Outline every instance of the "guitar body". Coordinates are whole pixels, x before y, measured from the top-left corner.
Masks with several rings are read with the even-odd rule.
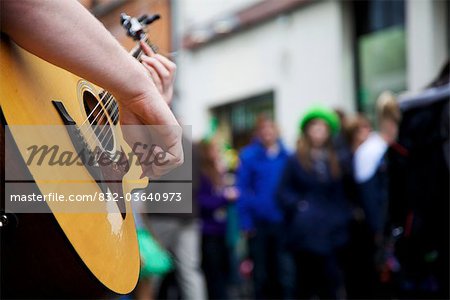
[[[2,298],[101,298],[108,294],[127,294],[133,290],[138,278],[140,262],[135,225],[130,202],[124,201],[124,209],[107,207],[116,203],[97,202],[81,204],[72,210],[74,203],[46,203],[51,213],[21,213],[11,214],[9,224],[1,229],[1,285]],[[78,127],[88,118],[87,101],[101,101],[100,89],[86,81],[31,54],[7,39],[1,39],[0,44],[0,105],[3,118],[2,123],[3,161],[8,169],[2,176],[2,206],[7,201],[10,194],[19,193],[38,193],[43,195],[56,192],[67,197],[71,195],[93,195],[102,191],[90,172],[83,166],[65,166],[29,165],[25,163],[29,155],[28,147],[33,144],[46,145],[57,145],[63,149],[76,151],[69,134],[62,131],[56,136],[43,129],[48,125],[64,125],[62,117],[52,101],[60,102]],[[141,169],[135,164],[130,163],[125,170],[105,170],[105,177],[119,180],[119,187],[107,187],[124,195],[138,188],[144,188],[148,182],[140,179]],[[130,153],[130,147],[125,143],[118,125],[114,127],[114,149]],[[7,177],[14,172],[16,178],[33,179],[21,185]],[[95,207],[95,211],[89,211],[89,207]],[[9,136],[14,142],[9,142]],[[85,134],[89,137],[88,129]],[[5,170],[3,164],[1,172]]]

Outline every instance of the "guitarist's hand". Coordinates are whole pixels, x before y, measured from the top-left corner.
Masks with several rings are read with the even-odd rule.
[[[170,105],[173,95],[173,88],[175,76],[176,67],[175,63],[174,63],[167,58],[159,54],[155,54],[148,44],[142,41],[140,43],[141,48],[145,54],[141,56],[142,63],[149,73],[156,86],[166,102],[166,103]]]
[[[154,152],[150,157],[151,163],[145,162],[145,156],[141,164],[145,175],[152,179],[160,177],[182,163],[183,151],[180,143],[176,142],[181,138],[182,133],[178,126],[166,126],[147,126],[148,128],[142,132],[142,136],[139,136],[139,129],[134,126],[122,126],[123,129],[126,133],[127,139],[132,138],[136,141],[142,141],[143,145],[139,145],[135,152],[140,152],[145,153],[144,145],[154,146]],[[174,84],[176,65],[164,56],[154,53],[149,45],[142,41],[140,43],[141,48],[145,54],[141,55],[142,64],[148,72],[153,82],[166,104],[155,105],[158,107],[170,105],[173,97]],[[121,124],[134,124],[142,118],[140,113],[146,110],[145,99],[143,103],[138,99],[134,101],[127,101],[133,105],[125,105],[122,109],[122,116],[125,112],[126,118],[121,118]],[[164,155],[164,159],[167,163],[160,164],[153,162],[157,155]],[[139,114],[127,114],[130,108]],[[154,114],[155,110],[149,110],[149,114]],[[154,95],[149,97],[151,99],[159,98]]]
[[[167,104],[155,89],[153,92],[150,88],[150,92],[134,99],[129,99],[119,102],[120,116],[120,122],[125,139],[139,159],[143,170],[142,176],[147,176],[151,179],[155,179],[167,173],[183,163],[182,134],[182,130],[173,116]],[[163,125],[153,125],[149,126],[149,124],[165,124]]]

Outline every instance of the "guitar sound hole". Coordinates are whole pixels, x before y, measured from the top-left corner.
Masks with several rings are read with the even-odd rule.
[[[114,133],[111,127],[112,118],[111,111],[111,103],[106,100],[102,100],[102,104],[99,104],[99,100],[89,91],[83,91],[83,101],[85,110],[88,117],[88,121],[98,141],[98,145],[104,150],[110,153],[114,152],[115,146],[115,138]],[[88,139],[92,139],[95,137],[93,135],[92,137],[88,137]],[[108,97],[101,97],[100,95],[100,99]]]

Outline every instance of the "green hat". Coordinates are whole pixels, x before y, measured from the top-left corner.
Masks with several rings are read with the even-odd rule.
[[[321,107],[314,107],[310,109],[306,112],[306,113],[301,120],[299,124],[301,130],[303,133],[306,126],[311,120],[316,119],[320,119],[326,122],[328,125],[332,134],[336,134],[338,131],[340,127],[340,122],[338,117],[336,113],[329,109]]]

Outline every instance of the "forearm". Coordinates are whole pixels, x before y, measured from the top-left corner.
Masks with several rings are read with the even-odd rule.
[[[156,88],[143,67],[126,52],[97,19],[93,16],[76,1],[47,0],[43,1],[31,0],[11,1],[1,0],[1,29],[7,34],[18,44],[25,49],[53,64],[57,65],[106,89],[112,93],[119,99],[124,101],[135,98],[144,93],[149,93],[159,98],[159,94],[153,92]]]

